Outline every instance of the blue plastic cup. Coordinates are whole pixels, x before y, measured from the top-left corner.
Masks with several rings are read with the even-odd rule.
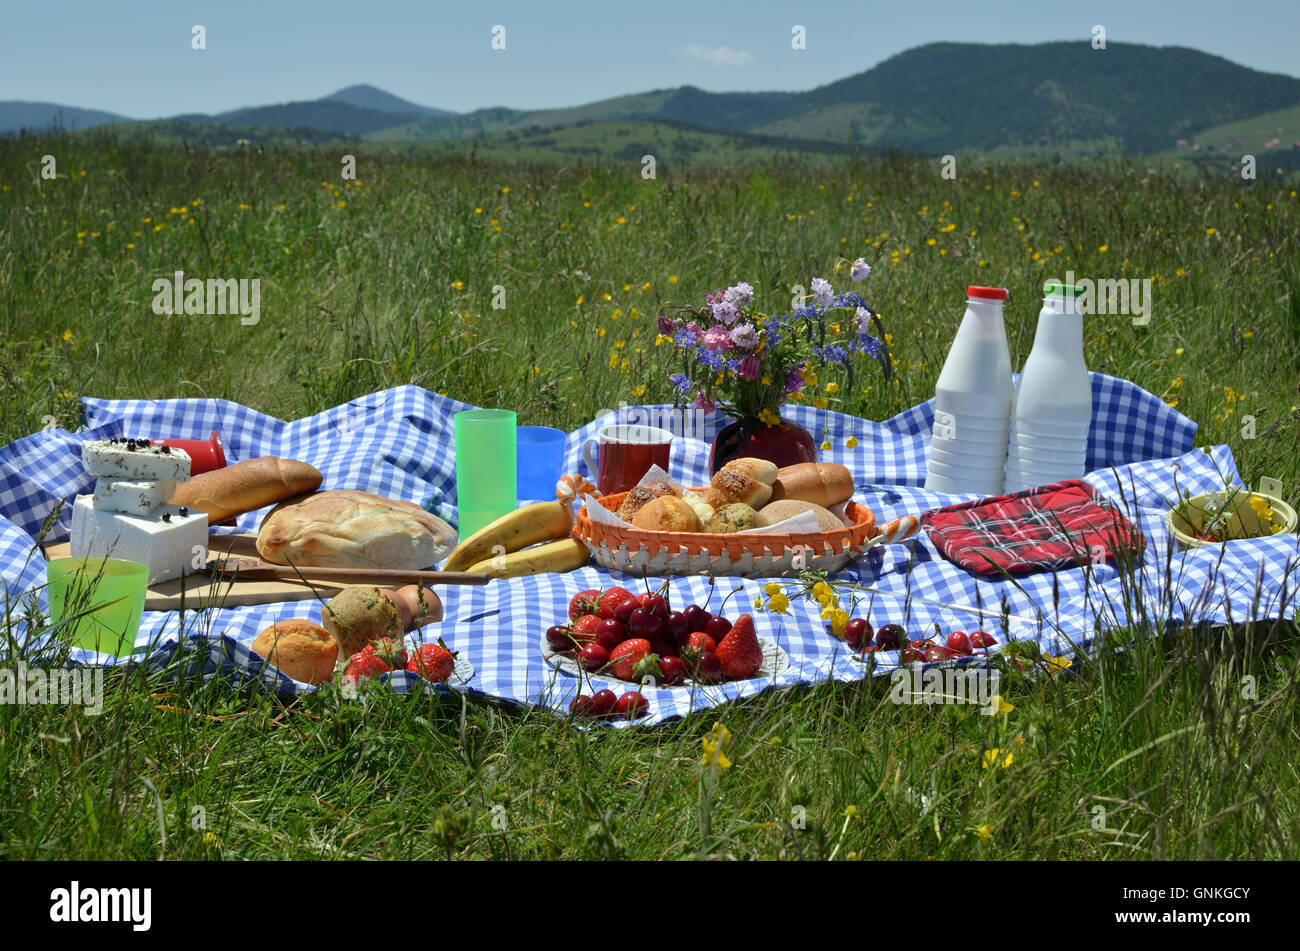
[[[563,430],[537,426],[523,426],[517,428],[517,501],[543,501],[554,500],[556,496],[556,485],[562,474],[564,452],[567,435]]]

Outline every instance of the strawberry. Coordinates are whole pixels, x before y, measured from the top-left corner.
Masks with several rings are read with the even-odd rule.
[[[651,654],[650,643],[644,638],[632,638],[618,645],[610,653],[610,668],[614,676],[623,680],[632,680],[634,672],[638,664]]]
[[[613,587],[606,590],[599,596],[596,612],[601,619],[614,619],[616,609],[623,602],[636,596],[622,587]]]
[[[406,663],[406,670],[415,673],[432,682],[446,682],[454,671],[455,653],[450,651],[441,640],[437,643],[420,644]]]
[[[376,677],[385,672],[403,668],[407,661],[407,653],[403,644],[399,640],[385,638],[368,644],[360,651],[352,655],[345,668],[344,676],[355,680],[363,676]]]
[[[697,631],[690,634],[688,640],[688,646],[695,649],[700,652],[715,652],[717,647],[715,640],[707,634],[702,631]]]
[[[570,619],[574,621],[585,615],[597,613],[598,603],[602,593],[596,589],[586,589],[573,596],[569,604],[568,613]]]
[[[593,613],[579,617],[573,626],[575,640],[579,648],[584,647],[595,639],[597,629],[602,622],[601,618]]]
[[[724,674],[730,679],[741,679],[750,677],[757,673],[762,664],[763,656],[755,631],[753,619],[749,614],[742,614],[717,646],[716,653]]]

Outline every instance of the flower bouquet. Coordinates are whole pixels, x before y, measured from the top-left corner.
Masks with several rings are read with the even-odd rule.
[[[836,294],[829,281],[818,277],[811,280],[811,294],[802,297],[802,306],[783,316],[769,316],[754,309],[754,288],[745,281],[706,296],[704,308],[681,307],[659,317],[658,332],[673,343],[670,361],[681,369],[669,377],[679,396],[678,405],[689,404],[702,413],[719,409],[734,419],[714,440],[709,466],[714,473],[733,457],[754,456],[782,466],[815,460],[818,445],[803,426],[781,418],[780,410],[787,401],[808,402],[821,409],[829,405],[826,396],[815,395],[818,385],[827,396],[854,387],[854,361],[863,356],[877,362],[887,380],[893,371],[881,318],[854,291]],[[866,279],[872,269],[860,258],[849,266],[852,281]]]

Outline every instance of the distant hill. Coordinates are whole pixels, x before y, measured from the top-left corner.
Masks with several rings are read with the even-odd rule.
[[[41,131],[56,127],[72,130],[88,128],[109,123],[131,121],[122,116],[109,112],[65,106],[51,103],[22,101],[0,101],[0,133],[23,131]]]
[[[348,137],[386,144],[479,142],[484,148],[510,148],[523,137],[550,137],[561,152],[616,147],[627,123],[659,123],[657,130],[690,126],[700,133],[743,137],[754,149],[785,141],[790,150],[820,152],[827,148],[899,149],[930,154],[972,152],[995,156],[1056,154],[1196,152],[1195,137],[1212,130],[1216,149],[1265,134],[1256,149],[1290,149],[1300,101],[1300,78],[1260,72],[1193,49],[1117,43],[1096,51],[1086,40],[1031,45],[935,43],[907,50],[859,73],[805,92],[714,93],[691,86],[653,90],[559,109],[525,110],[498,107],[457,114],[418,105],[369,85],[350,86],[321,99],[236,110],[213,116],[184,115],[169,119],[169,136],[189,125],[266,129],[258,138]],[[556,130],[600,123],[620,134],[559,136]]]
[[[419,105],[367,84],[359,84],[345,88],[323,98],[327,101],[338,101],[362,108],[397,114],[439,117],[454,116],[453,112]]]

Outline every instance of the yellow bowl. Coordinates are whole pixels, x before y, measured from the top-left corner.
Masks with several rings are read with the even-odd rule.
[[[1249,504],[1251,498],[1262,498],[1273,511],[1273,522],[1282,521],[1282,533],[1295,532],[1297,527],[1297,513],[1290,505],[1275,496],[1238,487],[1217,492],[1199,495],[1188,499],[1187,517],[1172,509],[1166,516],[1166,526],[1181,544],[1191,548],[1218,543],[1195,537],[1204,527],[1207,506],[1213,500],[1220,505],[1226,504],[1232,510],[1226,524],[1229,539],[1268,537],[1273,533],[1265,531],[1260,516]]]

